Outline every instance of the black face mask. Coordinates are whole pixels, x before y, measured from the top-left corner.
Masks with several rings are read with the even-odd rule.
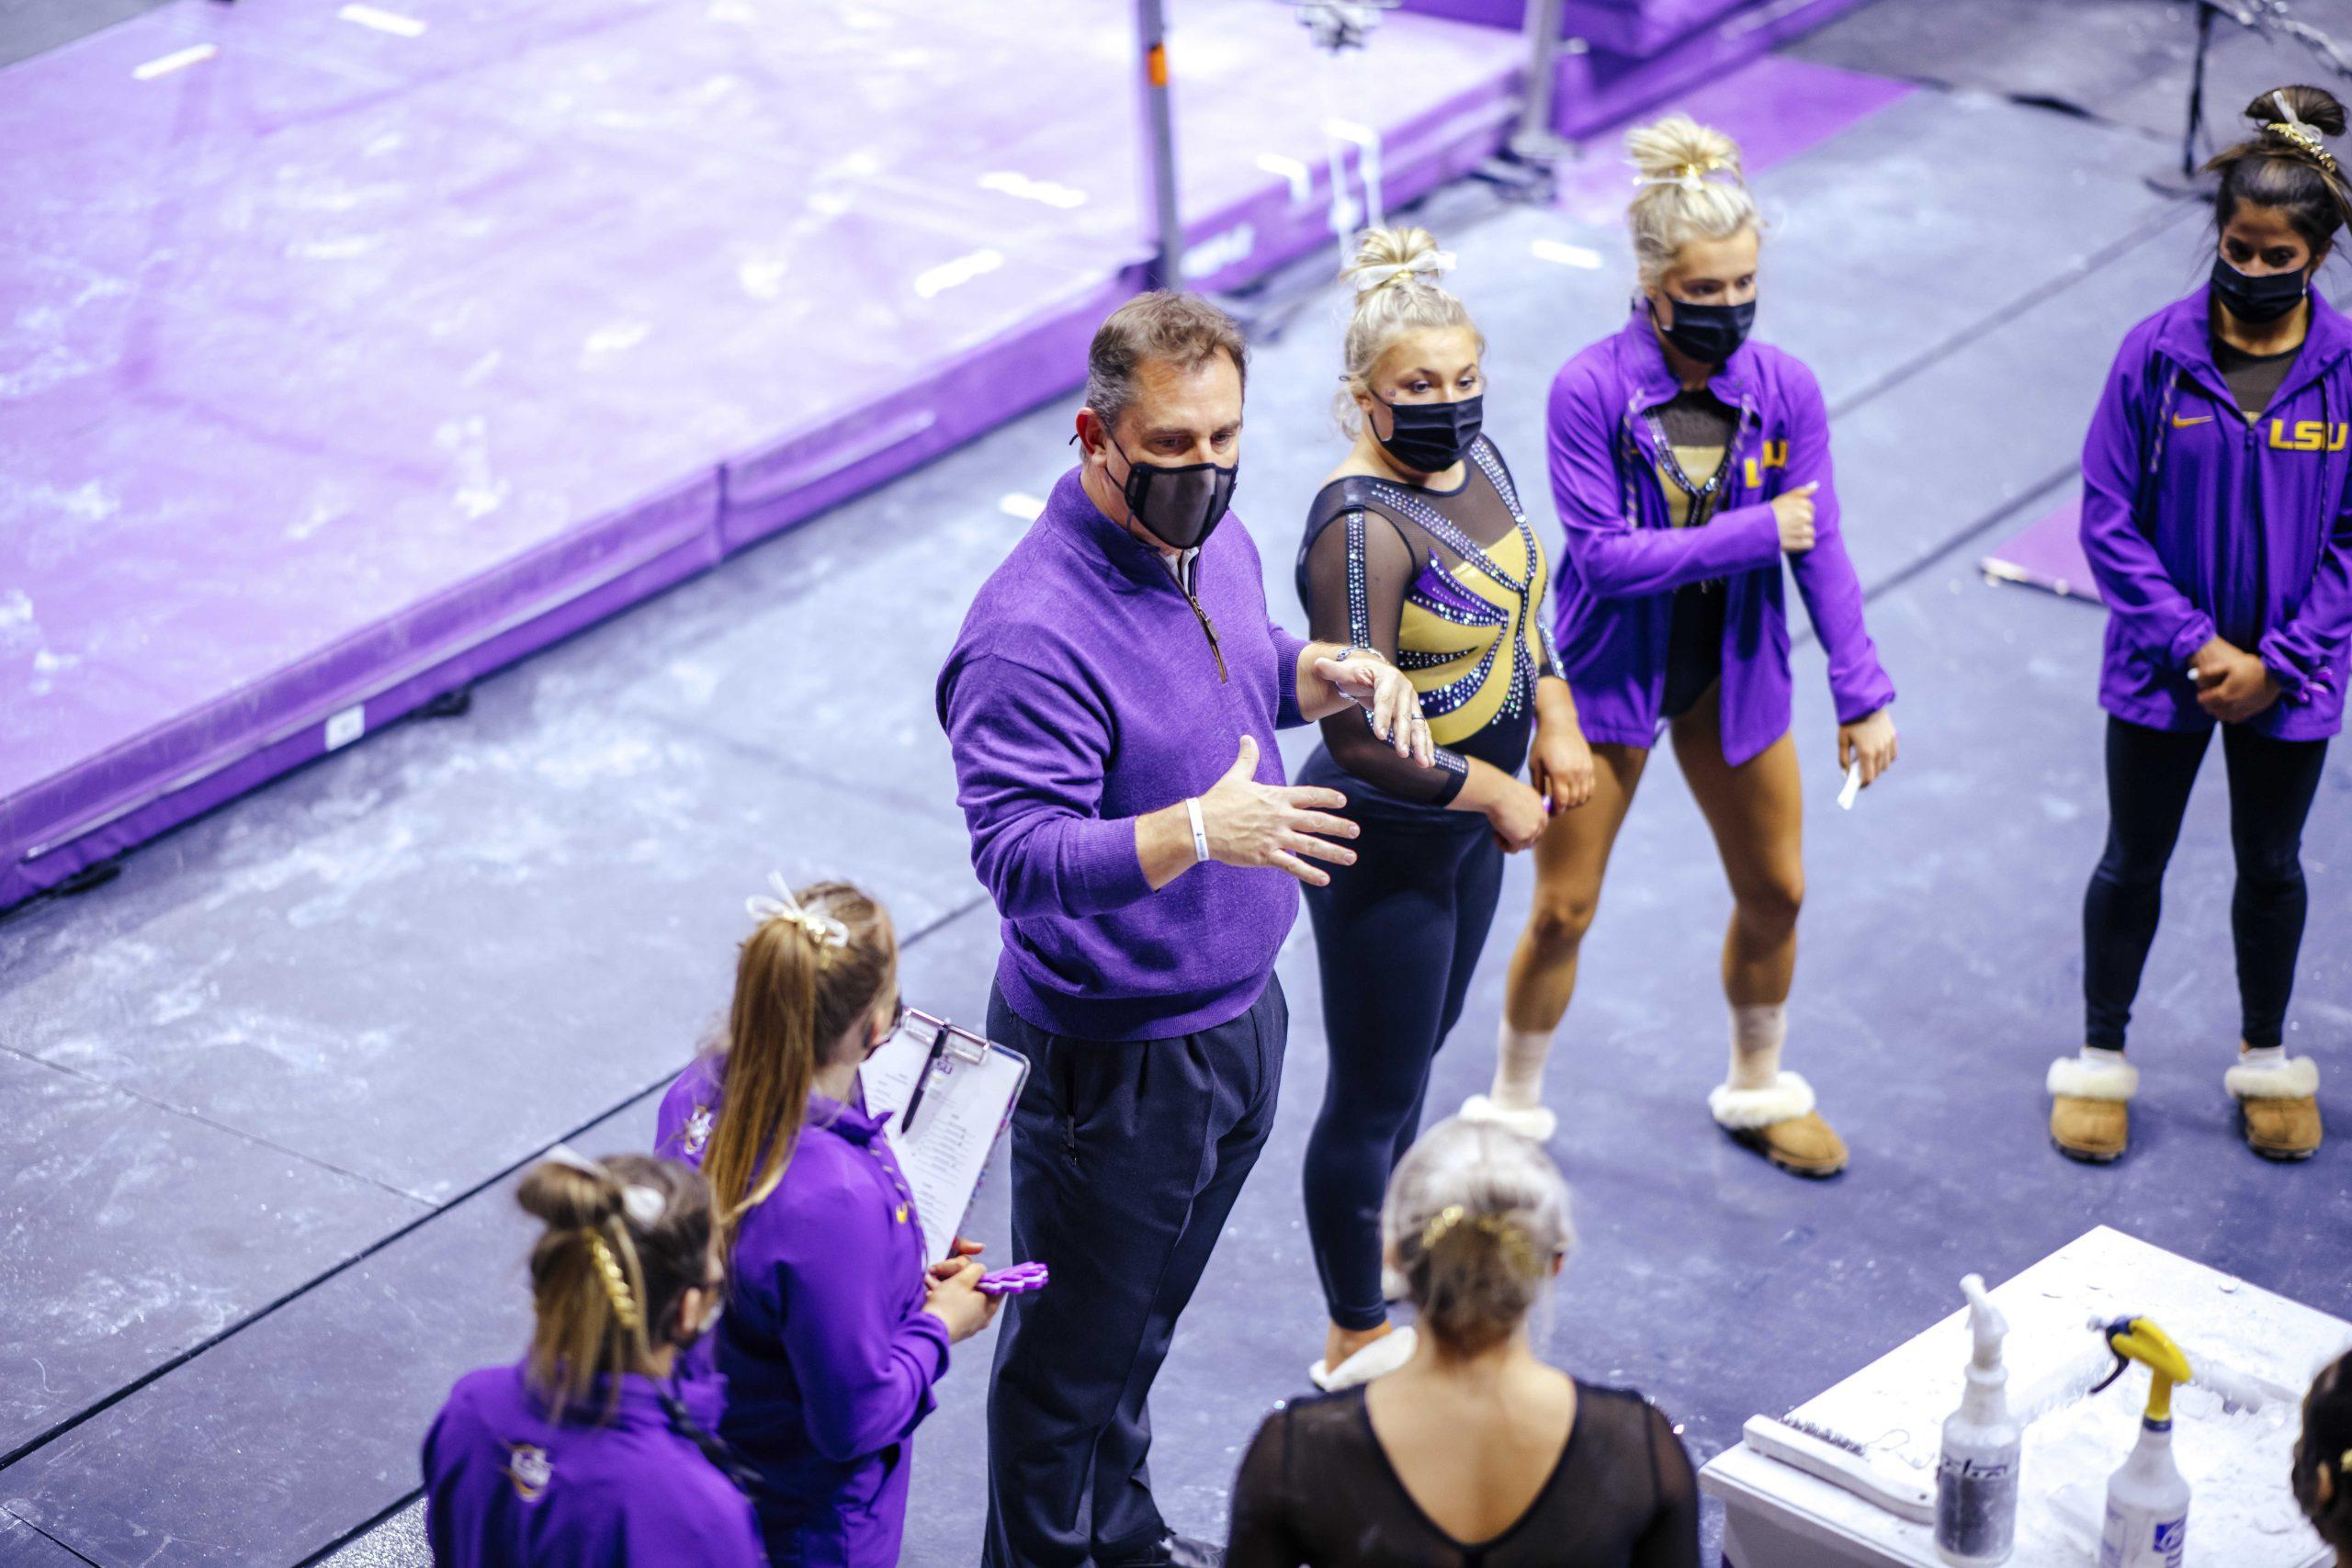
[[[2235,319],[2251,325],[2269,324],[2289,313],[2304,299],[2308,276],[2303,270],[2251,276],[2242,272],[2217,253],[2211,276],[2211,291]]]
[[[1383,436],[1374,432],[1387,453],[1408,469],[1428,475],[1453,468],[1477,436],[1482,426],[1483,394],[1448,403],[1382,403],[1391,417],[1391,434]]]
[[[1112,437],[1112,446],[1129,465],[1121,491],[1133,518],[1152,536],[1170,547],[1183,551],[1200,547],[1226,516],[1238,479],[1238,462],[1230,467],[1209,463],[1168,467],[1136,462]]]
[[[1719,365],[1724,362],[1742,345],[1752,329],[1756,311],[1755,300],[1732,306],[1672,300],[1673,322],[1661,328],[1665,338],[1684,355],[1702,364]],[[1657,311],[1654,303],[1651,310],[1655,320]]]

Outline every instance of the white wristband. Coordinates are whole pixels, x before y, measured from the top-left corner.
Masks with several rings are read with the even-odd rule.
[[[1195,863],[1204,863],[1211,860],[1200,801],[1197,797],[1190,797],[1184,803],[1188,816],[1196,857]]]

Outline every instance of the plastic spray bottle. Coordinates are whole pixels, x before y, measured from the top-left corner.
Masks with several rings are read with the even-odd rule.
[[[1942,1562],[1966,1568],[2004,1562],[2012,1551],[2018,1498],[2021,1428],[2007,1410],[2002,1346],[2008,1325],[1991,1303],[1981,1276],[1970,1274],[1961,1283],[1968,1303],[1974,1347],[1961,1405],[1944,1423],[1938,1476],[1935,1540]]]
[[[2116,1359],[2116,1370],[2098,1386],[2102,1389],[2120,1376],[2128,1359],[2140,1360],[2152,1370],[2151,1390],[2138,1440],[2127,1461],[2109,1479],[2098,1568],[2181,1568],[2185,1553],[2187,1517],[2191,1492],[2172,1454],[2171,1393],[2175,1383],[2190,1382],[2192,1371],[2186,1356],[2154,1323],[2144,1318],[2120,1318],[2100,1327]]]

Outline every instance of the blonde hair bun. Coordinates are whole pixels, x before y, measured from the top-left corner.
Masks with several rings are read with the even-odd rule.
[[[1732,137],[1679,112],[1628,131],[1624,143],[1639,186],[1628,211],[1641,284],[1646,288],[1656,287],[1686,244],[1695,240],[1724,240],[1759,223],[1758,209],[1744,177],[1740,150]]]
[[[1548,1290],[1554,1262],[1565,1257],[1575,1242],[1566,1182],[1542,1146],[1492,1122],[1455,1116],[1429,1128],[1400,1160],[1387,1190],[1381,1220],[1385,1258],[1396,1275],[1393,1283],[1415,1305],[1422,1331],[1457,1353],[1476,1353],[1513,1335]]]
[[[1453,256],[1441,248],[1433,233],[1421,227],[1393,227],[1367,231],[1359,240],[1354,256],[1341,270],[1340,278],[1353,284],[1357,294],[1363,295],[1385,287],[1408,288],[1424,281],[1435,288],[1435,280],[1453,269]]]
[[[1624,141],[1629,161],[1644,181],[1683,182],[1726,171],[1736,179],[1743,178],[1740,150],[1733,139],[1720,130],[1701,124],[1686,114],[1678,112],[1627,131]]]
[[[1373,229],[1359,237],[1352,259],[1340,270],[1340,279],[1353,286],[1352,303],[1343,342],[1344,384],[1334,403],[1342,430],[1354,434],[1358,412],[1353,395],[1367,389],[1370,373],[1388,348],[1408,333],[1431,329],[1464,328],[1477,333],[1466,306],[1439,281],[1453,269],[1454,259],[1428,230],[1417,226]],[[1486,341],[1478,335],[1478,353],[1483,355]]]

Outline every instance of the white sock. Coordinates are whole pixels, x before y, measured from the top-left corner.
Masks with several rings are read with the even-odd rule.
[[[2260,1048],[2242,1046],[2241,1064],[2252,1066],[2283,1066],[2288,1059],[2284,1043],[2278,1046]]]
[[[2109,1068],[2124,1065],[2126,1058],[2124,1050],[2097,1047],[2086,1044],[2080,1049],[2080,1059],[2086,1064],[2096,1067]]]
[[[1786,1032],[1785,1007],[1781,1003],[1730,1007],[1731,1052],[1727,1085],[1735,1090],[1767,1089],[1777,1084]]]
[[[1552,1031],[1516,1031],[1506,1018],[1499,1026],[1496,1067],[1489,1098],[1497,1107],[1506,1110],[1530,1110],[1541,1107],[1544,1069],[1552,1041]]]

